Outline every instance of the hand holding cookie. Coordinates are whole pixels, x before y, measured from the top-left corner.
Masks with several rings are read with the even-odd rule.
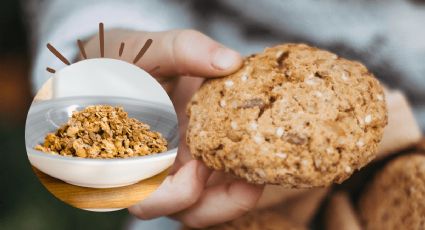
[[[262,191],[262,186],[250,184],[242,180],[225,180],[223,172],[212,172],[202,162],[192,159],[185,143],[185,135],[187,124],[187,118],[185,114],[185,107],[192,96],[199,88],[204,78],[209,77],[225,76],[235,71],[240,67],[242,60],[239,54],[227,48],[196,31],[179,30],[154,33],[112,30],[105,32],[105,57],[115,57],[122,41],[126,43],[121,59],[131,62],[145,40],[149,38],[154,41],[149,49],[149,59],[143,59],[138,65],[147,71],[152,70],[151,74],[158,79],[167,91],[172,99],[178,116],[180,129],[180,143],[178,153],[173,172],[152,195],[139,204],[134,206],[129,209],[131,213],[142,219],[148,219],[166,215],[170,215],[193,227],[202,227],[227,221],[235,218],[254,207]],[[96,37],[88,41],[85,48],[88,56],[97,55],[99,48]]]
[[[106,32],[106,57],[116,55],[122,40],[127,44],[120,58],[129,61],[141,47],[135,47],[149,38],[155,41],[152,45],[150,59],[143,61],[140,67],[150,71],[159,80],[170,95],[176,108],[179,120],[181,141],[178,156],[172,173],[152,196],[130,209],[131,213],[143,219],[148,219],[164,215],[171,215],[192,227],[202,227],[234,219],[254,207],[262,191],[262,184],[277,184],[289,188],[306,188],[327,186],[333,183],[340,183],[374,158],[387,120],[387,112],[383,90],[379,83],[362,64],[341,58],[334,54],[305,45],[289,44],[267,49],[262,53],[246,58],[241,69],[242,59],[238,54],[196,31],[172,31],[155,33],[113,30]],[[88,53],[97,53],[98,48],[90,41],[86,44]],[[203,86],[203,78],[226,77],[208,80]],[[190,123],[185,115],[186,104]],[[212,171],[205,166],[217,170]]]

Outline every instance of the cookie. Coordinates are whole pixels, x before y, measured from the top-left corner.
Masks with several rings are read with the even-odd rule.
[[[425,155],[415,154],[396,158],[383,168],[374,179],[366,191],[361,197],[359,203],[359,213],[365,229],[425,229]]]
[[[290,230],[303,230],[308,228],[298,225],[285,217],[279,213],[271,210],[263,210],[251,212],[247,214],[232,221],[218,225],[203,229],[208,230],[265,230],[263,229],[272,230],[283,230],[281,229]],[[191,228],[182,228],[185,230],[189,230]]]
[[[186,138],[192,154],[195,158],[200,159],[211,168],[230,172],[252,183],[263,184],[278,184],[288,188],[304,188],[326,186],[334,182],[340,183],[346,179],[356,170],[360,169],[374,158],[387,121],[387,112],[383,89],[377,80],[362,64],[339,57],[332,53],[302,44],[286,44],[267,49],[262,53],[251,56],[245,59],[243,67],[232,75],[207,81],[193,97],[187,108],[189,122]]]

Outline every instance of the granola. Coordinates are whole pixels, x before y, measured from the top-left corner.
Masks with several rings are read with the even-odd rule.
[[[167,151],[167,141],[159,132],[151,131],[149,125],[132,118],[128,118],[128,113],[124,111],[122,107],[115,107],[107,105],[93,105],[87,107],[81,111],[75,111],[67,123],[62,126],[54,133],[47,133],[43,144],[35,146],[35,149],[48,153],[86,158],[123,158],[141,156]]]

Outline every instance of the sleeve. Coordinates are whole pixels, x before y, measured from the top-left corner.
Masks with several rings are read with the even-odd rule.
[[[158,31],[176,28],[191,27],[192,17],[188,6],[179,1],[162,0],[158,1],[138,0],[139,1],[127,0],[116,1],[76,0],[72,1],[66,0],[30,0],[26,6],[26,11],[28,16],[31,36],[31,44],[33,55],[33,63],[31,72],[32,76],[32,87],[34,94],[52,74],[46,72],[46,67],[57,69],[63,68],[64,64],[59,60],[46,48],[46,44],[50,43],[62,53],[66,57],[70,60],[78,54],[77,39],[84,39],[93,35],[97,32],[99,22],[105,23],[105,29],[117,28],[152,31]]]

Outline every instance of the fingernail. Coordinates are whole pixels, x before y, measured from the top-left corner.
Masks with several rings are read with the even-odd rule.
[[[197,175],[200,180],[202,181],[206,180],[209,175],[210,171],[202,162],[198,161],[197,171]]]
[[[240,55],[236,52],[232,50],[222,47],[220,47],[215,51],[212,62],[213,67],[220,70],[225,70],[231,67],[237,63],[240,59]]]

